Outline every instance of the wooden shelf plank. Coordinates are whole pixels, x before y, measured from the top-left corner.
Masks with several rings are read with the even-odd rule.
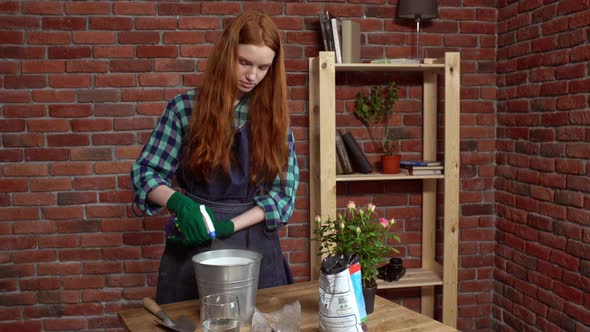
[[[378,289],[404,288],[417,287],[432,286],[443,285],[443,281],[440,275],[433,271],[420,268],[415,268],[413,269],[407,269],[405,275],[401,279],[397,281],[389,282],[379,279],[378,280]]]
[[[420,175],[398,174],[387,174],[379,173],[373,172],[375,173],[364,174],[360,173],[346,174],[336,175],[336,182],[365,181],[371,181],[394,180],[404,180],[427,179],[444,179],[444,174],[436,175]]]

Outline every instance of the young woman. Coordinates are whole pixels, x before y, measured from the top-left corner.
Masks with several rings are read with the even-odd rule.
[[[253,250],[263,254],[259,278],[259,289],[292,283],[291,273],[282,254],[277,229],[288,222],[293,210],[299,179],[299,171],[295,151],[293,134],[289,127],[284,53],[278,29],[269,16],[258,12],[250,11],[240,15],[226,28],[208,60],[203,82],[199,88],[176,96],[168,104],[160,120],[131,170],[132,185],[135,193],[134,208],[150,215],[156,214],[165,206],[175,214],[166,225],[166,247],[160,263],[156,301],[161,304],[198,298],[191,257],[197,253],[213,249],[236,248]],[[205,227],[200,209],[200,205],[205,205],[216,229],[216,240],[212,241]]]

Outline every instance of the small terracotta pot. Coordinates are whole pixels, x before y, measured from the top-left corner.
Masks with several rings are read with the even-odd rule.
[[[401,155],[394,155],[392,156],[383,156],[381,157],[383,172],[385,174],[396,174],[400,173],[400,167]]]

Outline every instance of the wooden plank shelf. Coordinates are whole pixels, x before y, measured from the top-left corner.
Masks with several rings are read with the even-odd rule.
[[[396,281],[388,282],[384,280],[378,279],[378,289],[406,288],[416,287],[433,286],[443,285],[443,280],[441,275],[434,271],[428,270],[421,268],[415,268],[411,269],[407,269],[405,274],[400,280]]]

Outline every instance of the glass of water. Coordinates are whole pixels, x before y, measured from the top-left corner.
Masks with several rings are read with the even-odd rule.
[[[239,309],[237,296],[229,294],[214,294],[203,297],[200,301],[201,307],[200,305],[201,326],[203,332],[239,332]]]

